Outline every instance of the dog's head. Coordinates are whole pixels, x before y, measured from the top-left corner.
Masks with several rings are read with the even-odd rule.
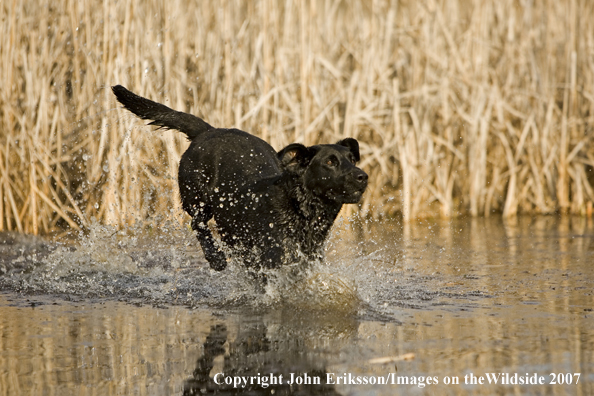
[[[346,138],[334,144],[317,145],[308,147],[297,143],[290,144],[279,152],[278,156],[285,170],[298,175],[302,177],[303,185],[308,192],[323,200],[336,202],[342,204],[359,202],[367,186],[368,176],[364,171],[357,167],[356,163],[360,160],[359,145],[356,139]]]

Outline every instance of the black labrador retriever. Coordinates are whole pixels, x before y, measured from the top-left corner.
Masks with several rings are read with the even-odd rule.
[[[294,143],[277,152],[264,140],[237,129],[214,128],[198,117],[173,110],[166,106],[136,95],[122,86],[111,87],[117,99],[127,109],[142,119],[153,120],[148,124],[168,129],[176,129],[186,134],[191,143],[181,158],[178,177],[179,187],[184,210],[192,217],[192,227],[196,232],[206,258],[213,269],[222,271],[227,265],[226,253],[215,242],[207,223],[213,216],[220,236],[232,255],[240,258],[246,266],[258,270],[262,267],[275,268],[285,264],[315,260],[323,258],[323,247],[332,225],[343,204],[359,202],[367,186],[368,175],[354,164],[360,159],[358,141],[352,138],[343,139],[336,143],[310,146]]]

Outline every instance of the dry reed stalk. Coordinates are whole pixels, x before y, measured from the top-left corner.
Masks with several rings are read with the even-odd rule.
[[[93,218],[119,227],[139,220],[157,224],[163,217],[184,221],[176,189],[177,164],[188,143],[175,132],[152,132],[117,105],[108,87],[118,83],[177,109],[194,113],[216,126],[236,126],[266,138],[277,149],[293,141],[314,144],[352,136],[360,140],[364,168],[369,172],[371,185],[360,208],[366,217],[399,214],[407,221],[420,216],[442,216],[535,213],[562,211],[588,215],[594,201],[594,152],[591,127],[594,115],[594,6],[587,2],[543,2],[520,4],[511,0],[472,2],[464,0],[413,2],[393,0],[341,2],[326,0],[197,2],[150,0],[121,3],[62,0],[41,6],[33,0],[2,3],[0,33],[8,43],[0,48],[0,229],[43,234],[59,228],[84,228]]]

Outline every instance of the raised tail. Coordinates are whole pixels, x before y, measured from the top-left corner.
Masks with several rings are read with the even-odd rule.
[[[150,100],[137,95],[120,85],[112,86],[112,90],[119,102],[127,109],[142,119],[154,120],[147,125],[154,125],[161,128],[178,130],[186,134],[190,140],[202,133],[213,128],[207,122],[193,115],[187,113],[176,111],[162,104]]]

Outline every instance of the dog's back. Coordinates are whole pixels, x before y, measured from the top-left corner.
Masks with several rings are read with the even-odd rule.
[[[202,218],[212,216],[221,230],[227,230],[220,235],[229,246],[234,246],[237,242],[249,240],[253,245],[252,237],[258,237],[259,232],[255,228],[260,228],[258,219],[262,218],[259,208],[259,196],[266,193],[279,194],[271,192],[273,182],[282,175],[281,163],[272,147],[262,140],[245,132],[235,129],[213,129],[193,139],[190,146],[181,158],[178,177],[180,192],[184,209],[190,216]]]
[[[180,164],[180,183],[198,183],[208,189],[208,193],[212,194],[216,188],[227,193],[232,193],[248,184],[252,184],[259,179],[277,176],[282,173],[281,164],[274,149],[267,143],[258,137],[236,129],[212,129],[193,139],[190,146],[183,155]],[[201,169],[197,173],[195,169]]]

